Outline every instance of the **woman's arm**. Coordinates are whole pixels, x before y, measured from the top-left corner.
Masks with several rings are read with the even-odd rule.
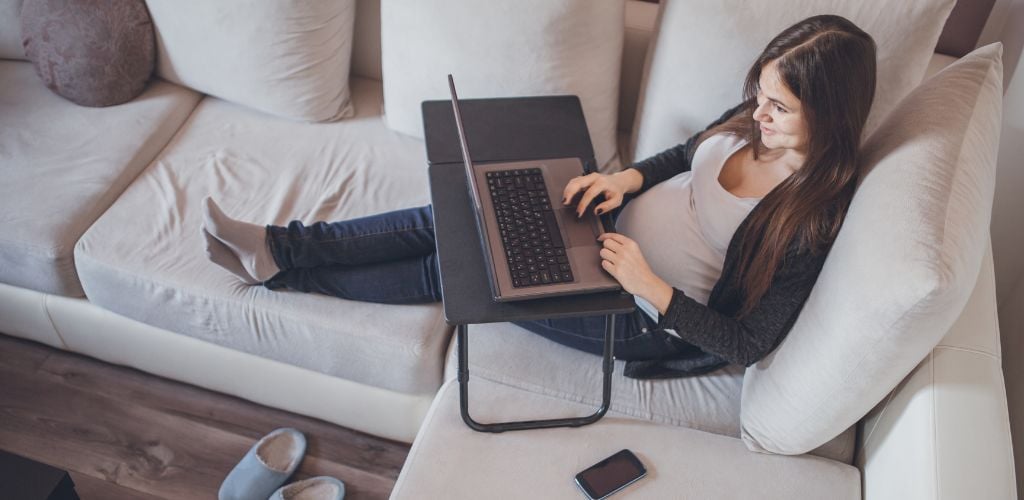
[[[708,130],[721,124],[742,110],[745,103],[741,103],[725,112],[715,121],[710,124],[702,131],[692,136],[685,142],[639,162],[630,167],[642,175],[643,181],[638,193],[642,193],[653,186],[683,172],[691,170],[691,163],[695,150],[699,144],[701,135]]]
[[[674,289],[669,305],[659,321],[658,328],[675,331],[683,340],[733,363],[749,366],[768,355],[784,338],[791,328],[808,297],[828,253],[821,251],[818,255],[802,252],[787,256],[783,265],[775,274],[767,291],[753,311],[743,319],[736,319],[721,313],[688,297],[680,290]]]

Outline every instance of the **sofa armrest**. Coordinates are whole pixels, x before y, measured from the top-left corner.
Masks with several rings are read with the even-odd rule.
[[[961,316],[940,343],[891,394],[863,419],[862,441],[858,449],[856,464],[862,471],[864,498],[868,500],[890,499],[1016,498],[1015,482],[1007,403],[1001,361],[991,247],[984,257],[975,288]]]

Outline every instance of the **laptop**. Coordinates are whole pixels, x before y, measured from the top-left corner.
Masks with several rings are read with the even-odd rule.
[[[618,290],[622,287],[601,266],[600,250],[603,246],[595,239],[606,231],[601,219],[588,210],[582,218],[576,218],[575,206],[563,206],[561,202],[564,188],[571,179],[586,172],[581,158],[557,158],[517,162],[473,163],[469,149],[453,78],[448,75],[453,111],[478,230],[486,262],[494,300],[501,302]]]

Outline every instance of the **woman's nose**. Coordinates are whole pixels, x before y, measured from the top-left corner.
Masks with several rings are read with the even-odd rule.
[[[766,112],[765,108],[765,104],[761,104],[754,110],[753,117],[756,121],[762,122],[766,122],[770,119],[770,115]]]

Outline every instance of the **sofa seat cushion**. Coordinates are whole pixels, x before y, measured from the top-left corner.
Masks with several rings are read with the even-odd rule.
[[[285,224],[291,220],[337,220],[429,203],[423,142],[394,133],[383,125],[380,82],[355,78],[352,82],[359,116],[340,122],[316,124],[283,120],[216,98],[206,97],[167,148],[83,237],[75,251],[88,299],[101,307],[148,324],[227,347],[364,384],[412,394],[433,393],[440,385],[449,328],[443,322],[440,305],[392,306],[354,302],[326,296],[248,286],[207,260],[200,231],[202,199],[211,195],[231,216],[258,223]]]
[[[603,376],[600,357],[558,344],[510,323],[470,325],[468,336],[471,401],[475,401],[476,381],[483,380],[596,408],[600,405]],[[612,391],[612,411],[624,417],[689,428],[731,437],[740,437],[740,399],[745,368],[739,365],[731,365],[703,376],[658,380],[639,380],[622,376],[625,362],[616,360]],[[851,463],[854,455],[855,429],[852,427],[811,454]],[[446,367],[445,380],[455,378],[457,371],[456,343],[453,338]],[[531,418],[547,418],[546,413]],[[475,402],[471,411],[478,411]]]
[[[51,294],[81,296],[83,292],[73,262],[73,244],[160,151],[186,119],[199,100],[199,93],[155,79],[142,94],[130,102],[106,108],[89,108],[76,105],[52,93],[36,74],[31,63],[18,61],[0,61],[0,171],[3,181],[0,185],[0,282]]]
[[[632,449],[648,469],[647,476],[623,491],[622,498],[689,499],[728,498],[788,499],[801,498],[861,499],[860,473],[855,467],[828,459],[806,455],[794,456],[765,455],[748,451],[739,439],[691,429],[621,418],[614,410],[597,423],[577,428],[534,430],[491,434],[472,431],[459,419],[458,382],[448,381],[439,392],[412,447],[391,496],[393,500],[412,498],[567,498],[582,498],[572,479],[577,472],[624,448]],[[486,381],[475,381],[471,398],[479,421],[533,418],[539,414],[583,415],[591,411],[587,406]]]

